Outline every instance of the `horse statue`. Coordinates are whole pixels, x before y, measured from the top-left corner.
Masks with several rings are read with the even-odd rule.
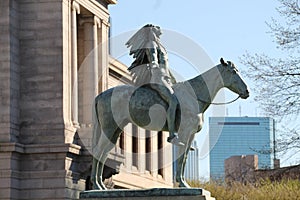
[[[95,120],[93,136],[93,157],[91,177],[91,181],[94,189],[102,190],[106,189],[102,179],[103,169],[109,152],[114,148],[119,137],[124,127],[129,123],[131,123],[148,130],[161,131],[168,131],[168,126],[165,119],[161,120],[162,113],[162,110],[167,110],[168,105],[157,92],[146,85],[139,87],[128,85],[122,85],[107,90],[98,95],[95,99],[94,104],[94,116]],[[184,170],[187,156],[196,133],[200,131],[203,125],[204,113],[212,103],[213,99],[221,88],[225,87],[233,92],[238,94],[240,98],[245,99],[249,97],[249,92],[245,83],[239,74],[234,64],[229,61],[225,62],[222,57],[220,63],[202,74],[186,81],[177,83],[172,86],[175,94],[178,100],[178,105],[176,111],[175,124],[179,139],[186,145],[178,146],[178,156],[176,162],[177,166],[175,179],[179,183],[179,187],[189,188],[188,184],[184,179]]]

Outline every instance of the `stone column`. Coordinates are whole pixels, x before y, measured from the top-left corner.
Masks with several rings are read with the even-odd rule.
[[[71,99],[72,108],[71,106],[72,112],[72,121],[74,126],[76,127],[79,125],[78,122],[78,76],[77,69],[78,71],[77,51],[77,14],[80,14],[80,8],[79,4],[74,1],[72,3],[72,23],[71,27],[72,33],[72,44],[71,42],[72,48],[72,59],[71,63],[72,67],[72,101]]]
[[[105,91],[107,88],[108,90],[108,85],[109,67],[108,69],[109,63],[109,43],[108,45],[109,40],[108,36],[109,26],[108,22],[101,20],[101,30],[99,36],[99,88],[100,92]]]
[[[151,145],[152,143],[151,152],[152,157],[151,160],[151,173],[153,177],[157,177],[158,173],[158,137],[157,132],[153,131],[151,131]]]
[[[173,162],[171,161],[173,160],[169,160],[168,162],[168,156],[173,157],[169,155],[171,154],[171,149],[170,152],[167,152],[166,150],[168,143],[167,145],[168,141],[167,143],[167,138],[169,134],[166,132],[162,132],[162,148],[159,150],[161,154],[162,159],[161,164],[161,166],[158,166],[163,168],[163,172],[162,176],[164,180],[165,179],[167,172],[166,174],[167,170],[166,169],[169,161]]]
[[[137,129],[139,129],[138,134],[139,141],[138,148],[138,169],[140,173],[144,173],[145,171],[146,165],[144,164],[146,164],[145,160],[146,162],[146,150],[145,145],[146,139],[145,135],[146,137],[146,130],[139,128]]]
[[[94,50],[94,55],[93,60],[94,58],[94,64],[93,69],[95,73],[93,78],[94,84],[95,87],[93,88],[94,96],[95,97],[99,94],[98,87],[99,89],[98,83],[99,85],[99,57],[99,41],[99,30],[101,27],[101,20],[96,16],[94,16],[93,32],[94,34],[94,41],[93,48],[94,46],[93,52]]]
[[[99,25],[99,19],[94,16],[92,17],[85,17],[81,19],[81,23],[83,24],[84,28],[84,49],[85,59],[83,62],[83,115],[83,119],[82,123],[89,127],[92,123],[92,107],[95,96],[98,94],[98,53],[97,48],[98,38],[97,34]]]
[[[132,161],[132,124],[127,124],[129,125],[125,126],[124,131],[125,149],[124,147],[125,162],[124,164],[127,172],[129,172],[131,171]]]
[[[173,157],[172,144],[167,142],[167,138],[169,135],[169,133],[167,132],[163,132],[163,159],[164,157],[163,166],[164,167],[163,174],[163,179],[167,182],[172,182],[173,176],[172,178],[173,172],[172,173],[173,168]]]

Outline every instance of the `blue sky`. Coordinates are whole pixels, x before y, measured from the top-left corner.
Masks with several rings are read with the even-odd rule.
[[[270,35],[266,33],[268,29],[265,22],[270,20],[272,16],[276,17],[278,15],[275,9],[278,5],[277,0],[228,0],[224,1],[216,0],[205,1],[201,0],[192,0],[185,4],[181,1],[167,0],[152,0],[144,1],[138,0],[120,1],[116,5],[110,6],[110,10],[112,21],[112,34],[113,36],[129,30],[138,29],[147,23],[151,23],[159,25],[164,29],[168,29],[176,31],[186,36],[191,38],[207,51],[209,55],[214,61],[218,61],[220,56],[237,61],[237,57],[243,54],[247,50],[255,52],[268,52],[276,47]]]
[[[224,1],[216,0],[205,1],[201,0],[192,0],[185,4],[181,1],[167,0],[151,0],[145,1],[137,0],[123,1],[119,0],[117,4],[109,6],[112,27],[110,36],[115,37],[125,32],[140,29],[144,24],[151,23],[158,25],[163,29],[174,31],[189,38],[203,49],[211,59],[214,65],[219,62],[220,57],[224,57],[225,60],[232,60],[242,71],[244,67],[240,62],[240,57],[247,51],[251,53],[265,53],[271,56],[280,56],[281,52],[277,49],[275,44],[271,35],[267,33],[269,30],[265,21],[270,21],[272,17],[279,18],[276,8],[280,4],[275,0],[228,0]],[[242,115],[254,116],[261,112],[258,107],[258,104],[254,103],[253,95],[246,101],[239,101],[232,106],[228,106],[228,113],[231,115],[239,115],[239,105],[241,105]],[[125,64],[130,64],[130,56],[126,55],[124,60]],[[229,91],[226,95],[227,99],[232,99],[232,95]],[[251,81],[246,79],[249,85],[251,91]],[[172,61],[170,56],[170,63]]]
[[[224,59],[233,61],[241,71],[246,68],[240,63],[240,59],[247,51],[250,53],[264,53],[272,57],[281,57],[285,55],[277,49],[271,34],[268,33],[269,29],[266,23],[271,21],[272,17],[276,19],[280,18],[276,10],[279,5],[278,1],[274,0],[228,0],[224,1],[218,0],[193,0],[187,1],[165,0],[131,0],[129,1],[119,0],[117,4],[109,6],[111,18],[111,37],[113,38],[128,32],[137,30],[148,23],[158,25],[164,30],[173,31],[188,38],[204,50],[211,60],[212,64],[218,64],[220,57],[224,57]],[[252,99],[255,94],[251,94],[250,98],[246,100],[240,100],[226,107],[229,116],[239,116],[241,111],[241,116],[262,116],[263,112],[259,108],[259,104]],[[207,119],[201,134],[197,138],[200,144],[207,139],[208,123]],[[188,65],[188,61],[185,61],[173,55],[169,57],[170,62],[183,66]],[[130,65],[131,59],[127,52],[119,59],[126,64]],[[225,91],[226,101],[236,97],[231,92]],[[207,157],[203,155],[202,161],[207,167]],[[251,91],[252,84],[250,80],[245,79],[249,86]],[[202,170],[204,176],[206,176],[206,171]],[[185,67],[180,73],[185,73]],[[125,36],[129,38],[130,34]],[[202,61],[199,61],[200,66]],[[180,41],[174,41],[175,43]]]

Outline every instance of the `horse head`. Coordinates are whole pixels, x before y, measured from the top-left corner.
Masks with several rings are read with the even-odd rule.
[[[241,77],[237,69],[233,63],[229,61],[225,62],[222,57],[220,60],[221,64],[218,67],[219,70],[222,76],[224,87],[225,87],[238,94],[243,99],[245,99],[249,97],[249,92],[247,86],[244,81]]]

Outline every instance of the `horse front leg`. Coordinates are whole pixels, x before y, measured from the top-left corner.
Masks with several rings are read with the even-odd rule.
[[[189,149],[188,140],[188,136],[187,138],[186,132],[184,133],[181,132],[179,135],[181,141],[184,142],[185,146],[177,146],[173,147],[176,148],[176,159],[177,157],[176,164],[176,170],[175,181],[179,183],[179,187],[183,187],[187,188],[190,186],[185,182],[184,177],[184,168],[185,164],[184,164],[186,160],[186,150]]]
[[[176,182],[180,183],[179,184],[179,187],[190,188],[190,187],[187,183],[184,178],[184,165],[185,159],[186,161],[185,155],[181,155],[177,160],[177,164],[176,177]]]
[[[179,183],[179,187],[190,188],[189,184],[185,181],[184,174],[186,163],[186,162],[191,145],[194,138],[195,134],[193,134],[189,135],[191,136],[187,135],[188,136],[186,140],[186,144],[185,148],[182,148],[180,153],[182,153],[177,161],[177,162],[176,181]]]

